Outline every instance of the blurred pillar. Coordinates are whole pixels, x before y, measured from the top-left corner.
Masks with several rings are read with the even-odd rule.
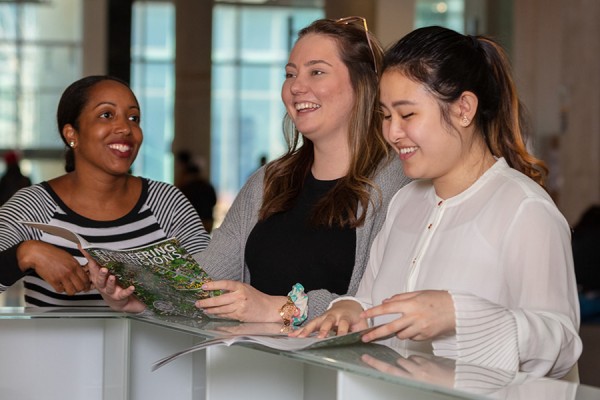
[[[205,174],[210,176],[211,122],[211,60],[212,38],[212,16],[213,0],[198,1],[194,0],[175,0],[176,12],[176,38],[177,42],[176,51],[175,79],[174,130],[173,151],[186,150],[205,159],[206,170]]]

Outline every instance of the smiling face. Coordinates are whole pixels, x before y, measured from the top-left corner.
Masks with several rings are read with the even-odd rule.
[[[88,99],[78,119],[78,131],[70,123],[64,127],[63,134],[68,142],[74,142],[75,157],[77,170],[90,168],[95,168],[112,175],[121,175],[128,172],[136,157],[143,139],[143,135],[140,125],[140,111],[139,106],[133,94],[129,88],[118,82],[110,80],[105,80],[97,83],[89,89]]]
[[[348,135],[348,123],[355,100],[355,96],[350,79],[348,69],[341,59],[336,41],[327,35],[307,34],[297,41],[290,55],[286,69],[286,77],[282,89],[282,99],[289,115],[300,132],[317,146],[321,143],[336,143],[347,147]]]
[[[384,117],[383,128],[384,137],[398,154],[403,164],[405,175],[415,179],[419,178],[432,179],[435,186],[439,182],[452,182],[455,177],[460,176],[464,167],[463,161],[465,149],[463,138],[444,121],[439,104],[433,95],[429,93],[423,85],[409,79],[403,74],[396,70],[389,70],[383,74],[380,87],[380,99]],[[451,107],[451,119],[455,111]]]

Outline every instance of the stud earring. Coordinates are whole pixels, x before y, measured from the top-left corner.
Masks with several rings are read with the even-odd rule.
[[[469,118],[465,115],[463,115],[462,118],[461,122],[464,127],[468,126],[470,122]]]
[[[73,148],[75,147],[75,143],[74,141],[70,141],[69,144],[70,147]]]

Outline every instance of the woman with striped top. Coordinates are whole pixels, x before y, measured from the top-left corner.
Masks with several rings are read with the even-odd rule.
[[[65,90],[58,105],[57,118],[59,133],[66,146],[66,174],[18,191],[0,210],[0,292],[5,290],[20,279],[24,279],[26,305],[44,307],[106,307],[105,303],[97,290],[91,290],[90,280],[86,270],[86,260],[74,244],[22,224],[23,220],[40,222],[68,228],[93,243],[124,248],[137,247],[170,237],[176,237],[189,253],[197,253],[206,247],[209,237],[193,207],[180,191],[172,185],[131,175],[129,171],[137,155],[143,139],[140,123],[140,108],[136,97],[125,82],[110,76],[89,76],[76,81]]]

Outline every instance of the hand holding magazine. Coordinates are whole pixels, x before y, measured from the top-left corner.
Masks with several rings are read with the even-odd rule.
[[[98,264],[106,268],[118,278],[119,284],[125,287],[133,285],[135,289],[135,295],[151,310],[159,314],[168,315],[181,315],[189,317],[199,317],[206,315],[199,309],[195,307],[195,301],[204,298],[219,295],[221,291],[205,291],[200,287],[211,278],[206,273],[178,242],[175,238],[168,239],[137,248],[123,249],[106,248],[88,242],[78,234],[62,227],[35,222],[23,221],[24,224],[80,245]]]

